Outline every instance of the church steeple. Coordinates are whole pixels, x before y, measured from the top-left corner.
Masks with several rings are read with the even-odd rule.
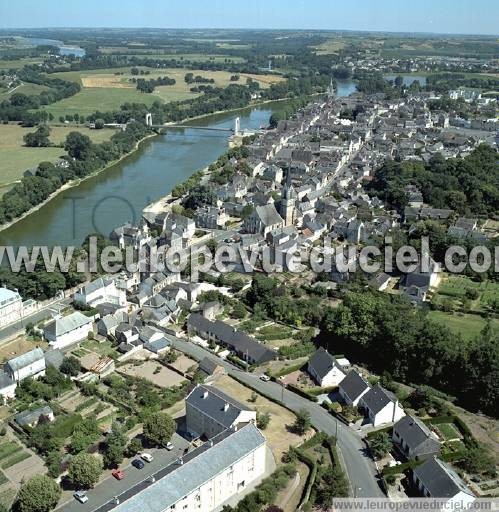
[[[295,203],[297,198],[297,194],[292,184],[291,177],[291,169],[288,167],[286,174],[286,181],[284,186],[282,190],[281,199],[281,205],[280,212],[281,216],[284,220],[286,226],[293,224],[294,218],[294,213]]]

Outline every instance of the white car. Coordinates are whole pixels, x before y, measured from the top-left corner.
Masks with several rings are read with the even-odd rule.
[[[174,446],[171,442],[167,442],[166,447],[167,450],[169,451],[173,450]]]
[[[265,382],[271,381],[270,380],[270,376],[269,376],[266,374],[262,374],[260,377],[261,380]]]
[[[153,461],[153,456],[151,454],[147,453],[142,453],[140,456],[143,460],[149,463]]]
[[[84,491],[76,491],[73,495],[76,500],[83,504],[87,502],[88,501],[88,497]]]

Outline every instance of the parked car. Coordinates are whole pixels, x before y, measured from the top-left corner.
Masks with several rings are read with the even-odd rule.
[[[262,374],[260,377],[261,380],[265,382],[271,381],[270,380],[270,376],[269,376],[266,374]]]
[[[122,480],[125,476],[124,472],[122,470],[116,469],[112,471],[112,476],[118,480]]]
[[[85,491],[76,491],[73,495],[75,499],[82,503],[82,504],[87,502],[88,500],[88,496],[87,496]]]
[[[145,465],[145,463],[140,459],[135,459],[131,462],[132,466],[133,466],[138,469],[143,469]]]
[[[173,450],[174,446],[171,442],[167,442],[166,447],[167,450],[169,451]]]
[[[140,456],[143,460],[149,463],[153,461],[153,456],[151,454],[147,453],[142,453]]]

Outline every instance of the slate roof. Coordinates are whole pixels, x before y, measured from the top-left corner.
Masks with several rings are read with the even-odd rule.
[[[275,352],[269,349],[244,332],[238,331],[228,324],[219,320],[213,321],[208,320],[197,312],[196,314],[191,314],[188,320],[188,326],[195,329],[196,331],[209,333],[217,338],[221,342],[239,354],[247,354],[249,359],[256,361],[258,363],[269,361],[275,358]]]
[[[111,283],[111,280],[108,280],[101,277],[100,277],[84,286],[82,286],[81,291],[86,295],[87,295],[101,289],[102,288],[104,288]]]
[[[164,350],[170,346],[170,345],[169,341],[165,338],[164,337],[154,341],[145,343],[144,348],[156,354],[163,350]]]
[[[248,424],[235,432],[231,430],[223,432],[212,439],[214,446],[207,443],[187,454],[183,459],[183,464],[174,463],[156,474],[156,482],[145,488],[141,485],[141,491],[112,509],[118,512],[161,512],[167,509],[184,497],[188,495],[247,455],[261,446],[265,443],[265,439],[254,425]],[[97,512],[110,509],[102,506]],[[159,473],[165,472],[164,477]]]
[[[273,203],[261,206],[257,206],[255,209],[255,213],[258,217],[264,226],[269,226],[284,223],[282,218],[277,211]]]
[[[51,349],[44,353],[46,366],[50,365],[55,367],[55,368],[59,369],[63,361],[64,357],[64,355],[62,351],[58,349]]]
[[[416,448],[428,439],[434,440],[436,444],[439,445],[438,441],[437,441],[431,437],[431,432],[425,424],[417,418],[407,415],[400,419],[393,427],[394,432],[397,432],[399,435],[412,450]]]
[[[339,386],[342,390],[350,399],[350,400],[355,401],[366,389],[370,387],[363,377],[355,370],[351,370],[346,376],[340,383]]]
[[[465,485],[460,478],[452,469],[439,459],[434,457],[417,466],[413,471],[415,476],[421,481],[423,485],[429,492],[431,497],[440,498],[449,498],[453,497],[461,491],[469,495],[474,495]]]
[[[0,390],[2,390],[16,384],[16,381],[12,380],[3,370],[0,370]]]
[[[311,357],[309,361],[309,368],[313,368],[313,369],[317,376],[321,379],[325,377],[336,365],[341,371],[341,367],[333,356],[326,350],[321,346]]]
[[[199,385],[186,397],[186,403],[192,406],[221,425],[227,428],[231,427],[241,412],[241,411],[249,409],[228,395],[208,385]],[[226,410],[226,404],[228,404],[228,409]]]
[[[376,385],[362,397],[362,401],[365,405],[374,415],[380,412],[388,403],[393,402],[397,400],[395,396],[390,392],[378,385]]]
[[[26,353],[9,360],[6,364],[13,370],[11,371],[17,371],[21,369],[31,365],[36,362],[44,358],[44,351],[40,348],[36,348]]]
[[[217,362],[214,360],[206,356],[200,361],[199,366],[200,369],[209,375],[212,375],[215,371],[218,366],[219,366]]]
[[[44,329],[44,334],[51,334],[54,336],[62,336],[82,326],[87,324],[92,323],[92,319],[83,314],[77,311],[69,315],[54,320],[47,325]]]

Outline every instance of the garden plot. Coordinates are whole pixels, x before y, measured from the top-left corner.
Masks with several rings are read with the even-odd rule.
[[[182,376],[154,361],[146,361],[139,365],[136,365],[132,363],[122,366],[117,369],[117,372],[126,376],[144,379],[161,388],[167,388],[179,386],[187,380]]]

